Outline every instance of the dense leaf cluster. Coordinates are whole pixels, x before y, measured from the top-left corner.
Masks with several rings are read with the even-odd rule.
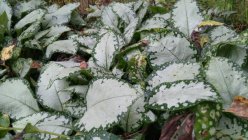
[[[246,139],[248,135],[246,116],[247,112],[241,113],[237,108],[246,108],[248,95],[247,76],[248,30],[239,34],[222,23],[208,19],[209,15],[203,14],[197,2],[192,0],[178,0],[171,11],[159,13],[146,1],[141,1],[126,3],[112,3],[106,6],[95,5],[90,7],[91,11],[86,17],[81,17],[77,11],[78,3],[70,3],[61,7],[55,4],[51,6],[42,0],[32,0],[20,2],[1,0],[0,5],[0,110],[0,136],[4,139],[20,138],[25,139],[147,139],[155,138],[168,139]],[[241,107],[234,106],[233,99],[240,101]],[[159,4],[156,8],[164,9]]]

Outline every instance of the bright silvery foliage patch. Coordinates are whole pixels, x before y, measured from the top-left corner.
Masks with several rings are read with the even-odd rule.
[[[195,139],[206,139],[247,138],[247,122],[234,115],[228,115],[223,111],[231,106],[233,98],[237,96],[248,98],[246,68],[247,70],[247,31],[239,34],[227,26],[215,26],[210,23],[205,26],[198,26],[204,19],[196,0],[178,0],[168,13],[158,13],[151,11],[150,2],[140,0],[135,2],[123,3],[114,2],[105,6],[90,6],[90,12],[84,20],[77,11],[78,3],[71,3],[61,6],[55,4],[51,5],[42,0],[33,0],[18,2],[9,2],[2,0],[0,4],[0,18],[7,21],[0,21],[0,27],[9,27],[11,32],[3,30],[6,37],[3,41],[0,40],[0,97],[0,112],[8,114],[12,120],[11,125],[16,133],[22,133],[24,139],[34,138],[39,139],[63,138],[70,139],[132,139],[145,138],[152,123],[158,128],[162,128],[164,124],[183,114],[191,113],[193,118],[182,118],[183,122],[171,128],[176,130],[171,137],[176,139],[185,135],[184,130],[188,125]],[[200,42],[196,39],[195,33],[200,34]],[[207,40],[206,44],[202,43],[203,39]],[[203,34],[208,38],[201,39]],[[11,137],[10,132],[5,138]],[[203,45],[198,47],[197,43]]]

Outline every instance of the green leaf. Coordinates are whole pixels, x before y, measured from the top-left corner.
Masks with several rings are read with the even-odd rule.
[[[7,128],[10,126],[10,119],[8,115],[6,114],[2,114],[1,112],[0,117],[0,127]],[[5,136],[8,132],[8,130],[1,130],[0,128],[0,138],[6,137]]]
[[[197,26],[199,24],[203,21],[203,18],[201,14],[197,4],[195,0],[180,0],[174,5],[175,7],[172,12],[172,19],[174,23],[174,26],[180,30],[186,37],[190,38],[191,34],[193,31]]]
[[[7,30],[8,18],[6,12],[2,12],[4,13],[0,14],[0,40],[1,42],[4,38],[4,35]]]
[[[1,19],[0,17],[0,33],[1,31],[1,23],[6,22],[8,23],[4,24],[5,26],[6,24],[6,31],[10,31],[11,24],[12,20],[12,9],[7,0],[1,0],[0,3],[0,15],[2,15],[2,17],[4,12],[6,15],[3,15],[8,17],[7,18],[7,22],[6,19]]]
[[[196,52],[197,54],[196,50],[195,50],[190,47],[191,45],[189,41],[185,38],[179,36],[174,36],[173,34],[169,34],[156,41],[156,40],[150,42],[150,43],[146,48],[146,52],[148,53],[150,60],[151,64],[153,67],[157,67],[162,65],[168,62],[181,62],[186,61],[193,62],[196,60],[194,59]]]
[[[219,103],[207,102],[203,102],[196,106],[193,110],[194,113],[195,111],[195,117],[194,130],[195,138],[198,139],[207,140],[215,138],[216,128],[216,127],[221,116],[222,110],[222,108],[220,104]]]
[[[95,79],[91,84],[88,91],[86,98],[87,106],[87,110],[84,115],[76,124],[77,127],[82,131],[90,131],[109,128],[114,124],[118,123],[121,119],[121,116],[128,111],[128,108],[138,96],[137,91],[128,84],[124,82],[117,79],[109,78],[98,78],[100,79]],[[98,94],[100,90],[101,94]]]
[[[219,100],[217,94],[211,86],[203,82],[191,81],[180,81],[182,82],[172,83],[173,84],[166,83],[162,84],[153,90],[153,94],[149,99],[149,103],[148,107],[153,109],[160,110],[175,110],[188,108],[202,101],[211,101],[215,102]]]
[[[110,68],[113,62],[113,59],[116,53],[124,46],[124,42],[123,38],[119,35],[114,33],[115,32],[109,31],[107,33],[103,34],[101,38],[97,44],[96,45],[93,51],[93,56],[95,63],[99,66],[103,68],[108,69]]]
[[[13,127],[19,128],[23,128],[28,129],[29,132],[36,133],[44,131],[46,131],[59,134],[63,134],[67,135],[71,133],[71,127],[72,123],[70,119],[66,117],[61,115],[57,115],[45,112],[39,112],[16,121],[13,123]],[[46,140],[53,138],[57,137],[56,136],[43,133],[38,134],[38,135],[41,139]],[[20,132],[19,130],[18,132]],[[28,125],[29,124],[31,125]]]
[[[151,90],[157,86],[165,82],[175,82],[181,80],[192,80],[197,79],[200,75],[201,69],[201,65],[197,63],[191,63],[187,62],[189,63],[172,63],[166,64],[155,71],[148,77],[148,85],[149,85],[148,89]]]
[[[16,22],[15,29],[17,30],[21,29],[27,25],[33,23],[34,23],[41,20],[41,19],[44,15],[45,14],[45,10],[40,9],[36,9],[38,10],[35,10],[30,13],[23,18],[17,23]]]
[[[26,133],[39,133],[39,129],[31,124],[32,123],[29,123],[25,126],[24,131]]]
[[[3,112],[9,113],[11,117],[16,119],[27,116],[31,114],[35,113],[39,111],[39,108],[35,98],[33,97],[32,92],[27,81],[19,79],[7,79],[5,82],[1,83],[0,84],[0,95],[1,99],[0,102],[0,111]]]
[[[222,101],[224,109],[226,109],[231,105],[232,101],[235,96],[242,96],[248,98],[248,94],[247,79],[245,73],[241,70],[239,66],[238,66],[232,62],[225,58],[217,57],[212,57],[208,63],[205,70],[206,80],[215,87],[222,98]]]
[[[72,40],[58,40],[60,41],[56,41],[49,45],[46,50],[46,55],[45,53],[46,58],[51,58],[51,56],[55,53],[59,52],[61,53],[72,54],[72,55],[76,54],[77,50],[78,50],[78,46],[77,43]]]
[[[81,69],[78,67],[71,67],[67,68],[62,65],[52,62],[42,68],[41,74],[38,82],[37,95],[40,102],[40,103],[46,107],[48,107],[58,111],[64,111],[63,104],[66,102],[71,99],[71,92],[69,91],[65,91],[65,89],[69,87],[69,82],[65,80],[72,74],[74,74],[74,72],[77,72]]]

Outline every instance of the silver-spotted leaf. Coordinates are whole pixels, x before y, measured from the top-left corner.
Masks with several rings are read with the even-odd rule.
[[[59,134],[63,134],[67,135],[70,134],[71,130],[71,119],[64,116],[60,115],[51,114],[46,112],[41,112],[28,116],[16,121],[13,123],[13,127],[20,128],[25,128],[25,126],[29,123],[34,126],[41,130],[45,130],[46,131],[55,133]],[[39,136],[38,137],[44,140],[48,140],[52,138],[56,138],[56,136],[42,133],[41,133],[37,135]]]
[[[248,94],[247,79],[244,72],[240,69],[240,67],[232,62],[225,58],[217,57],[212,57],[208,63],[205,71],[206,75],[206,80],[215,87],[222,98],[222,101],[224,109],[226,109],[231,105],[232,101],[235,96],[242,96],[247,98]]]
[[[1,83],[0,84],[0,98],[1,96],[0,105],[0,111],[3,112],[10,114],[11,117],[17,119],[30,115],[39,111],[40,110],[31,90],[27,81],[19,79],[7,79],[5,82]]]
[[[108,128],[112,125],[119,122],[122,115],[128,111],[128,108],[138,96],[137,91],[128,84],[124,82],[117,79],[109,78],[98,78],[100,79],[95,79],[89,87],[86,98],[87,106],[87,110],[82,118],[77,122],[76,126],[82,131],[82,130],[87,131],[91,131],[97,129],[104,129]]]
[[[215,92],[211,86],[203,82],[191,81],[181,81],[181,82],[170,84],[166,83],[162,84],[153,90],[154,95],[152,95],[149,99],[149,107],[154,109],[161,110],[176,110],[181,109],[188,108],[192,106],[201,101],[217,101],[218,97],[217,93]]]
[[[148,79],[148,85],[149,85],[148,89],[151,90],[157,86],[165,82],[175,82],[181,80],[192,80],[196,79],[199,75],[200,73],[201,65],[197,63],[171,63],[166,65],[165,65],[160,68],[152,73]]]
[[[172,19],[174,22],[174,26],[177,28],[188,37],[190,37],[193,31],[197,26],[199,24],[203,21],[203,18],[198,7],[196,0],[180,0],[174,5],[175,7],[172,12]]]

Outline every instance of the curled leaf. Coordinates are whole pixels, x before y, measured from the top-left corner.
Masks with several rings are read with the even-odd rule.
[[[230,108],[229,108],[224,111],[229,112],[235,114],[235,115],[245,119],[248,119],[248,99],[244,97],[240,96],[235,96]]]

